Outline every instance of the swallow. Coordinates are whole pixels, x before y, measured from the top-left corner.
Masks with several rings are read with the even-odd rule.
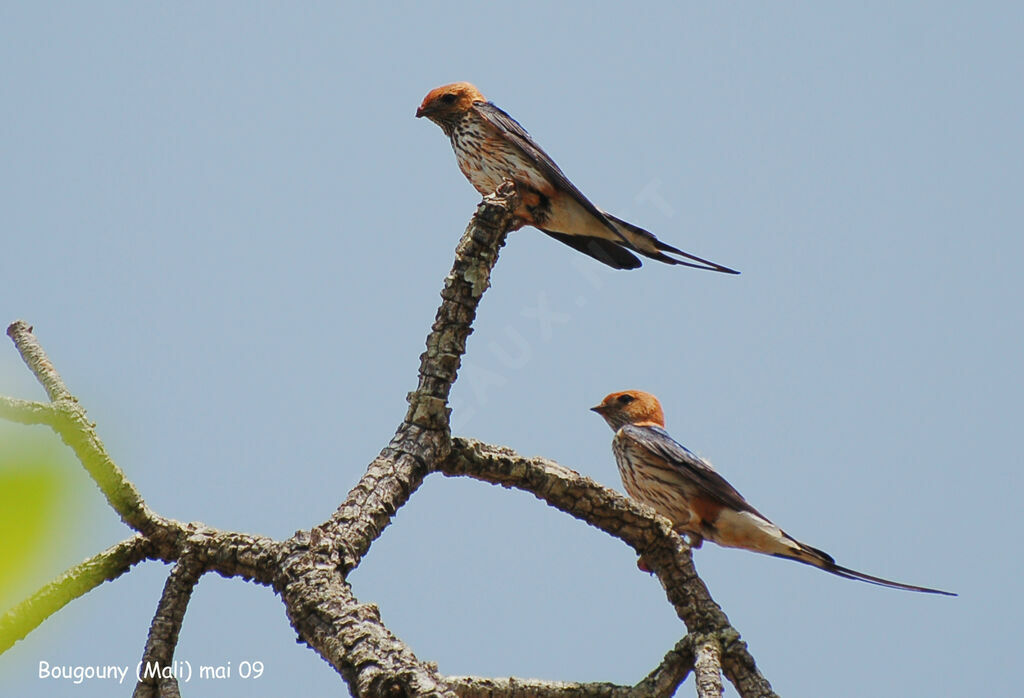
[[[804,563],[838,576],[896,589],[952,596],[957,594],[936,589],[897,582],[863,573],[837,564],[830,554],[795,539],[758,511],[705,460],[697,456],[672,438],[666,430],[662,408],[655,395],[637,390],[610,393],[591,410],[601,415],[615,433],[612,447],[625,490],[633,498],[648,505],[671,520],[676,530],[690,539],[691,547],[698,548],[705,538],[725,547],[740,548]]]
[[[417,118],[425,117],[437,124],[450,139],[460,169],[477,191],[484,195],[492,193],[506,180],[514,182],[520,199],[515,214],[524,224],[532,225],[553,238],[616,269],[633,269],[641,266],[641,261],[633,252],[664,263],[738,275],[736,270],[693,255],[660,241],[650,232],[601,210],[582,193],[515,119],[489,101],[471,83],[459,82],[431,89],[416,112]]]

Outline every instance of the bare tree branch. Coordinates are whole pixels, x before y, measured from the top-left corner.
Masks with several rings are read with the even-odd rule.
[[[0,418],[27,425],[42,425],[53,426],[57,417],[56,412],[49,404],[32,401],[22,400],[5,396],[0,396]]]
[[[153,544],[144,537],[138,535],[121,542],[69,569],[56,579],[40,589],[31,596],[10,609],[0,619],[0,653],[4,652],[72,600],[83,595],[104,582],[113,580],[126,572],[135,564],[149,557],[152,553]]]
[[[239,577],[266,586],[272,585],[286,548],[284,544],[264,536],[219,530],[196,522],[185,524],[175,521],[170,521],[157,537],[161,544],[155,557],[167,562],[176,562],[187,554],[199,560],[206,571],[213,571],[227,578]]]
[[[280,556],[281,544],[268,538],[238,533],[218,531],[199,524],[184,524],[169,520],[166,526],[151,538],[137,535],[114,546],[71,568],[28,598],[10,609],[0,619],[0,653],[8,649],[69,602],[83,595],[106,581],[113,581],[143,559],[173,562],[179,559],[183,548],[189,545],[206,567],[226,577],[239,577],[266,585],[271,584]]]
[[[167,581],[147,641],[143,660],[164,667],[171,661],[190,594],[199,576],[207,570],[272,586],[280,594],[298,636],[338,670],[355,696],[465,696],[469,697],[626,696],[641,698],[671,696],[699,660],[705,677],[720,651],[722,669],[744,698],[775,696],[738,635],[697,576],[687,547],[669,521],[652,510],[549,460],[524,458],[509,449],[450,437],[448,398],[481,299],[507,233],[521,224],[513,215],[516,191],[504,186],[482,202],[457,247],[454,265],[443,286],[441,303],[421,358],[418,387],[409,396],[409,410],[393,437],[329,520],[285,541],[214,529],[199,523],[183,523],[156,515],[107,453],[88,418],[46,356],[27,323],[17,321],[7,329],[24,360],[52,399],[50,405],[0,397],[0,417],[23,423],[49,425],[70,446],[124,522],[141,534],[74,568],[0,619],[0,651],[6,649],[71,599],[120,574],[142,558],[177,563]],[[548,503],[632,545],[658,576],[672,605],[691,633],[666,654],[659,666],[635,686],[471,677],[443,677],[432,663],[422,661],[383,625],[375,605],[356,600],[346,579],[402,505],[431,471],[462,475],[531,492]],[[136,695],[178,695],[175,681],[139,682]]]
[[[709,638],[698,643],[694,668],[696,688],[698,698],[721,698],[724,692],[724,688],[721,676],[721,647],[716,638]]]
[[[633,688],[607,683],[587,683],[548,681],[514,678],[485,678],[469,676],[451,676],[446,679],[460,698],[640,698]],[[648,698],[655,698],[652,693]]]
[[[418,388],[408,396],[409,410],[391,442],[372,463],[329,522],[318,527],[321,534],[335,537],[345,571],[354,568],[397,510],[420,485],[431,464],[447,455],[450,444],[448,396],[457,374],[479,303],[490,282],[490,275],[508,233],[520,224],[512,215],[514,191],[506,189],[483,199],[457,246],[455,261],[445,280],[435,321],[426,341],[426,351],[421,355]]]
[[[417,389],[409,395],[410,409],[389,445],[376,458],[332,518],[310,531],[307,545],[302,532],[290,541],[292,553],[284,560],[276,586],[289,609],[289,616],[300,635],[345,677],[356,696],[386,695],[379,692],[382,668],[389,667],[388,675],[397,677],[408,695],[450,695],[436,670],[418,661],[410,650],[394,638],[381,623],[375,607],[357,604],[343,576],[354,568],[397,511],[417,489],[433,463],[446,456],[450,447],[448,395],[457,373],[478,304],[489,283],[490,274],[508,232],[518,225],[512,214],[514,191],[506,190],[484,199],[457,246],[455,261],[441,293],[442,301],[422,355]],[[322,590],[331,590],[331,597],[323,597]]]
[[[69,391],[36,339],[29,324],[19,320],[10,325],[7,331],[25,362],[50,397],[52,408],[57,411],[57,418],[50,424],[77,456],[113,508],[127,525],[143,534],[151,533],[163,523],[147,506],[134,486],[110,458],[83,409]]]
[[[140,676],[133,694],[134,698],[156,698],[162,696],[180,696],[177,680],[172,672],[166,671],[171,665],[181,626],[193,589],[203,572],[203,565],[194,557],[186,554],[176,564],[169,575],[151,625],[141,663]]]
[[[289,618],[302,640],[338,670],[355,696],[453,696],[433,666],[420,662],[406,645],[397,639],[383,624],[376,605],[358,603],[338,566],[325,563],[333,555],[322,539],[317,543],[310,542],[308,555],[294,554],[286,559],[276,586],[284,600]]]
[[[507,447],[494,446],[470,439],[455,438],[450,456],[438,466],[445,475],[465,475],[488,482],[529,491],[549,504],[619,538],[634,548],[657,575],[678,615],[685,623],[690,633],[718,637],[723,647],[723,669],[742,696],[764,698],[774,696],[769,683],[758,671],[755,662],[721,608],[716,604],[694,568],[688,546],[672,529],[671,522],[650,509],[548,459],[523,457]]]
[[[33,329],[29,324],[21,320],[17,320],[8,327],[7,334],[13,341],[23,360],[46,392],[51,402],[75,399],[68,390],[64,382],[39,344],[32,333]]]
[[[602,698],[667,698],[673,695],[693,667],[694,657],[689,635],[668,652],[659,666],[635,686],[624,686],[602,682],[581,683],[513,678],[486,678],[471,676],[450,676],[446,678],[450,686],[455,689],[460,698],[567,698],[571,696]]]
[[[665,656],[660,665],[635,687],[636,696],[672,696],[693,668],[695,659],[692,645],[691,636],[687,635],[676,644]]]

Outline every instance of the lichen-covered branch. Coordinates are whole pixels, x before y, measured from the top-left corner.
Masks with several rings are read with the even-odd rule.
[[[167,579],[151,625],[142,659],[139,679],[132,698],[154,698],[180,695],[177,680],[172,672],[165,673],[165,668],[170,667],[184,616],[193,590],[203,571],[203,566],[196,557],[185,554],[175,565]]]

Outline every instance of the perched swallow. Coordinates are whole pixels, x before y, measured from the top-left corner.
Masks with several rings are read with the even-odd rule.
[[[614,268],[633,269],[641,266],[641,262],[632,252],[666,263],[733,274],[737,271],[687,253],[660,241],[651,233],[603,211],[586,198],[516,120],[490,102],[471,83],[459,82],[437,88],[429,92],[416,112],[416,117],[426,117],[438,125],[450,139],[460,168],[472,185],[483,195],[492,194],[503,181],[510,180],[515,184],[520,198],[517,217],[559,241]],[[692,261],[676,260],[666,252]]]
[[[699,547],[705,538],[723,546],[741,548],[805,563],[842,577],[898,589],[955,596],[949,592],[891,581],[839,566],[829,554],[794,539],[754,508],[708,463],[671,438],[664,428],[664,416],[659,401],[649,393],[631,390],[609,394],[599,405],[590,409],[600,414],[614,431],[613,450],[626,492],[632,497],[650,506],[673,522],[677,531],[688,536],[693,547]]]

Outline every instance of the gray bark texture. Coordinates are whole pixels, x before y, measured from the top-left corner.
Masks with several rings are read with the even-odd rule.
[[[143,661],[158,666],[170,665],[193,588],[208,571],[268,586],[278,593],[298,637],[339,672],[354,697],[457,696],[465,698],[540,698],[575,696],[647,698],[672,695],[692,671],[698,696],[721,696],[723,672],[744,698],[775,696],[741,639],[696,573],[687,546],[665,518],[582,475],[543,458],[524,458],[510,449],[450,435],[448,400],[479,305],[507,234],[521,225],[513,215],[515,190],[505,185],[482,201],[456,248],[454,265],[444,281],[440,304],[420,361],[417,387],[408,396],[409,408],[392,437],[330,519],[282,541],[167,519],[150,510],[130,480],[108,455],[84,409],[64,384],[27,323],[17,320],[7,331],[25,362],[47,392],[49,403],[34,402],[0,396],[0,419],[50,426],[71,448],[121,519],[134,533],[124,541],[73,568],[0,617],[0,653],[8,648],[69,602],[145,560],[160,560],[174,565],[158,603],[143,653]],[[468,477],[529,492],[553,507],[621,539],[639,553],[664,587],[668,600],[688,631],[646,677],[633,686],[442,675],[434,664],[424,662],[383,624],[376,605],[356,599],[346,578],[428,475],[437,472],[450,477]],[[138,683],[135,696],[177,696],[175,681],[154,679]]]

